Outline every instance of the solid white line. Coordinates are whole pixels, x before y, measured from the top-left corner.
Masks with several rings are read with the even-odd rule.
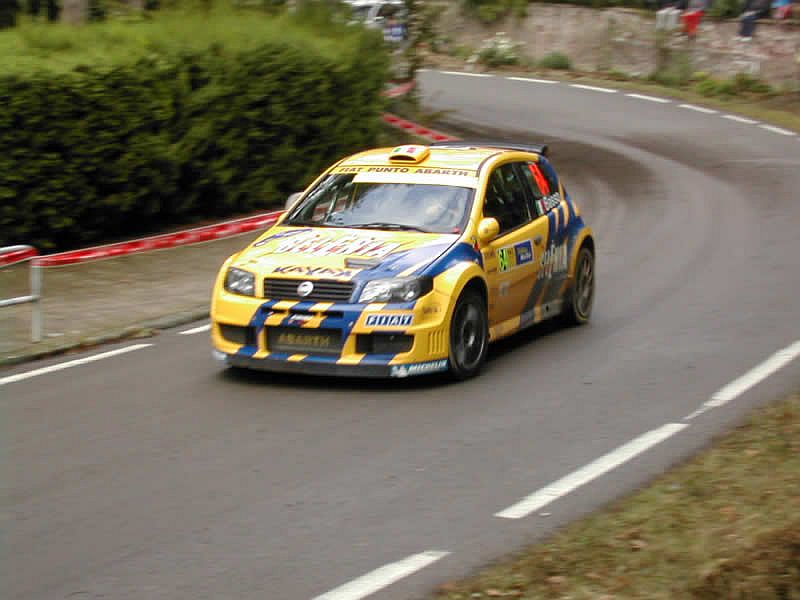
[[[455,71],[440,71],[444,74],[455,75],[473,77],[492,77],[492,74],[480,73],[457,72]]]
[[[717,114],[718,111],[709,108],[688,104],[681,104],[680,107],[702,113],[707,114]]]
[[[645,95],[633,93],[629,93],[625,95],[632,98],[638,99],[665,104],[672,102],[667,99]]]
[[[522,518],[597,478],[640,454],[685,428],[688,424],[670,423],[642,435],[562,478],[528,496],[519,502],[494,515],[498,517],[512,519]]]
[[[153,344],[136,344],[130,346],[94,355],[84,358],[74,360],[5,377],[0,379],[0,385],[12,383],[45,374],[58,371],[72,367],[97,361],[103,359],[151,346]]]
[[[322,595],[318,596],[313,600],[358,600],[370,595],[415,572],[435,562],[450,553],[445,551],[426,551],[383,566],[363,576],[353,580]]]
[[[600,92],[609,93],[617,93],[618,90],[609,88],[597,87],[588,85],[578,84],[570,84],[571,87],[581,89]]]
[[[778,127],[770,125],[763,124],[759,126],[765,130],[787,136],[793,136],[797,134],[795,132]]]
[[[179,332],[180,335],[189,335],[204,332],[210,330],[211,323],[200,326]]]
[[[555,84],[559,82],[554,80],[537,79],[533,78],[517,77],[507,77],[507,79],[516,81],[536,83],[545,84]]]
[[[741,123],[750,124],[757,124],[758,121],[738,116],[734,115],[723,115],[723,118]]]
[[[800,340],[777,352],[760,364],[716,392],[704,405],[711,408],[721,406],[733,400],[764,379],[792,361],[800,354]]]
[[[683,420],[690,420],[710,410],[724,405],[731,401],[792,361],[800,355],[800,340],[775,353],[767,359],[746,373],[715,392],[708,401],[704,402],[698,409],[686,416]]]

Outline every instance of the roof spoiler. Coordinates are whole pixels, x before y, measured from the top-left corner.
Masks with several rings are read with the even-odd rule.
[[[548,153],[548,145],[544,144],[524,144],[485,140],[471,140],[442,141],[431,143],[429,147],[454,148],[495,148],[503,150],[513,150],[535,153],[546,157]]]

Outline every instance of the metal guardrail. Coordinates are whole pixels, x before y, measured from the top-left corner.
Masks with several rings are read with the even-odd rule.
[[[40,342],[42,337],[42,315],[41,304],[42,280],[41,267],[32,262],[30,268],[30,295],[0,299],[0,308],[13,306],[26,303],[32,303],[31,340],[35,343]],[[14,245],[16,246],[0,247],[0,268],[11,266],[38,257],[38,252],[34,247],[26,245]]]

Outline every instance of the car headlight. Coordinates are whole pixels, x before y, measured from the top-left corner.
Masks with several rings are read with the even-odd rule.
[[[227,271],[225,279],[225,290],[232,293],[249,296],[255,296],[255,276],[251,273],[231,266]]]
[[[368,282],[362,291],[359,299],[359,303],[382,302],[410,302],[426,294],[432,290],[433,286],[431,277],[401,277],[403,278],[381,279]]]

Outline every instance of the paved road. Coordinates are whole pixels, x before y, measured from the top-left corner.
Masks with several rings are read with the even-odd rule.
[[[112,346],[1,373],[3,487],[0,510],[3,528],[3,598],[72,598],[301,599],[315,597],[372,572],[372,579],[356,581],[367,588],[388,572],[372,570],[430,550],[417,564],[432,563],[375,594],[388,599],[415,597],[638,486],[740,419],[750,407],[798,386],[800,362],[796,360],[726,404],[689,417],[718,390],[800,337],[800,272],[797,249],[800,220],[800,138],[668,103],[555,84],[425,73],[421,83],[430,108],[457,110],[451,118],[553,144],[552,158],[597,231],[599,287],[591,326],[562,331],[546,325],[496,345],[483,377],[455,386],[437,380],[388,383],[297,379],[259,374],[234,376],[220,372],[211,361],[205,333],[166,332],[123,354],[15,381],[7,377],[116,349]],[[522,498],[644,434],[674,423],[674,436],[521,520],[493,516]]]

